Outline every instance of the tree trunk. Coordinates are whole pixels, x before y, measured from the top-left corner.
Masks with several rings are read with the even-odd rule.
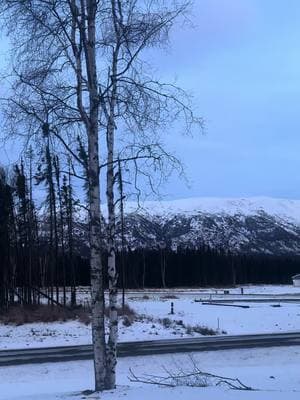
[[[115,121],[115,113],[117,90],[117,80],[116,82],[119,47],[119,41],[116,12],[116,5],[114,0],[112,1],[113,24],[117,40],[117,44],[113,51],[111,77],[111,90],[108,113],[106,145],[107,143],[107,158],[106,193],[108,212],[108,231],[107,240],[108,262],[109,298],[109,335],[106,358],[107,362],[106,379],[106,388],[109,389],[115,388],[116,384],[117,345],[118,337],[118,326],[117,297],[118,291],[117,286],[118,276],[116,268],[116,227],[114,193],[115,176],[114,175],[114,161]]]
[[[124,253],[125,247],[124,225],[124,199],[125,197],[123,191],[123,181],[121,163],[119,158],[118,161],[118,178],[119,182],[120,208],[120,212],[121,234],[121,252],[120,256],[121,266],[121,272],[122,294],[122,309],[124,313],[125,303],[125,251]]]
[[[97,7],[97,0],[87,0],[86,4],[87,16],[87,37],[84,38],[84,43],[89,93],[89,122],[87,126],[88,142],[88,170],[89,188],[90,230],[91,290],[92,312],[92,333],[94,353],[95,390],[100,391],[105,389],[106,356],[105,351],[104,298],[103,275],[103,268],[101,254],[101,233],[100,220],[101,222],[100,199],[99,161],[98,118],[99,108],[98,87],[96,61],[95,34],[95,23]]]
[[[107,177],[107,191],[106,191],[108,211],[108,235],[107,239],[108,261],[109,296],[109,337],[107,347],[107,360],[106,383],[107,390],[108,389],[114,388],[116,383],[116,351],[118,336],[118,326],[117,303],[117,274],[116,267],[115,230],[115,215],[114,192],[114,169],[113,165],[114,145],[114,128],[113,110],[111,110],[110,119],[108,124],[107,137],[108,158]]]

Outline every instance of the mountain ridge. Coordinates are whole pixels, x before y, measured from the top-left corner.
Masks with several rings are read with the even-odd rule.
[[[125,215],[126,241],[128,245],[135,248],[142,247],[149,247],[154,248],[167,246],[175,250],[178,246],[197,247],[204,245],[236,253],[261,253],[273,255],[300,255],[300,200],[278,199],[267,197],[235,198],[198,198],[182,199],[171,201],[148,201],[143,203],[143,207],[138,208],[136,203],[130,202],[125,204]]]
[[[152,214],[160,215],[165,211],[180,213],[178,212],[190,213],[197,211],[215,214],[216,213],[226,213],[232,215],[240,213],[254,214],[258,211],[264,211],[269,214],[288,217],[298,221],[300,224],[300,200],[268,197],[264,196],[259,196],[257,197],[238,197],[234,198],[204,197],[195,197],[170,200],[145,201],[139,208],[135,202],[129,202],[125,203],[125,212],[129,212],[141,210],[148,211]]]

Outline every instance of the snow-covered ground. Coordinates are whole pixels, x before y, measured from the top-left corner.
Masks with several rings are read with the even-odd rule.
[[[0,368],[0,400],[70,400],[87,399],[118,400],[122,399],[135,400],[200,400],[298,400],[300,395],[300,379],[299,375],[300,353],[300,347],[288,347],[284,348],[252,349],[197,353],[193,353],[193,358],[200,369],[206,372],[229,377],[238,378],[245,384],[257,390],[253,391],[238,391],[230,390],[224,387],[188,388],[183,386],[175,388],[169,388],[130,382],[128,378],[130,368],[139,376],[145,374],[166,375],[164,368],[175,372],[179,367],[188,372],[191,368],[191,362],[188,354],[153,356],[120,359],[118,365],[118,386],[116,390],[105,392],[100,395],[94,394],[87,396],[81,393],[84,390],[93,388],[93,366],[91,361],[83,361],[11,367]]]
[[[211,295],[220,297],[228,298],[228,295],[224,295],[224,291],[229,291],[229,296],[237,296],[237,298],[242,298],[241,291],[243,290],[245,297],[249,296],[256,297],[264,296],[267,297],[278,296],[289,297],[294,296],[300,298],[300,287],[295,287],[292,285],[255,285],[249,284],[233,287],[218,287],[180,288],[152,289],[131,289],[126,292],[127,298],[134,297],[142,297],[146,295],[152,296],[156,295],[157,298],[170,295],[180,295],[206,298],[210,298]],[[77,301],[84,305],[90,305],[90,287],[84,286],[77,287]],[[67,302],[70,302],[71,294],[70,288],[67,288]],[[62,294],[62,289],[61,292],[61,302],[63,301]],[[106,292],[106,297],[108,300],[108,295]]]
[[[68,400],[87,399],[118,400],[126,398],[130,400],[170,400],[278,400],[298,400],[300,395],[299,365],[300,361],[300,347],[283,347],[281,348],[253,349],[195,353],[193,357],[201,370],[222,376],[237,377],[244,383],[258,390],[254,391],[234,391],[224,387],[211,387],[199,388],[183,387],[169,388],[130,382],[128,378],[130,367],[137,375],[150,374],[165,375],[164,369],[173,370],[180,367],[188,372],[192,368],[190,359],[188,354],[152,356],[120,359],[118,365],[118,386],[116,390],[100,394],[85,395],[81,391],[93,388],[93,362],[86,361],[7,367],[0,368],[0,400]],[[274,303],[252,303],[253,297],[272,296],[300,296],[299,289],[286,285],[280,286],[244,286],[244,298],[240,293],[240,288],[180,289],[161,291],[152,289],[146,292],[134,291],[127,294],[127,302],[140,315],[131,326],[125,327],[120,319],[120,341],[173,338],[200,334],[186,329],[198,325],[225,331],[229,334],[239,334],[286,331],[300,331],[300,303],[281,303],[279,307],[273,307]],[[27,324],[20,326],[0,325],[0,349],[68,345],[90,343],[91,337],[91,327],[75,321],[57,323],[41,323]],[[237,302],[232,304],[251,306],[246,309],[233,307],[203,304],[193,300],[201,298],[228,299],[232,296],[243,299],[243,303]],[[89,301],[89,290],[82,288],[81,295],[83,301]],[[170,315],[170,303],[174,302],[174,315]],[[230,295],[224,294],[224,290],[230,290]]]
[[[18,326],[8,325],[0,325],[0,349],[9,349],[41,347],[62,346],[86,344],[91,343],[91,326],[83,324],[77,321],[68,321],[66,322],[44,323],[35,323]],[[183,337],[190,337],[181,326],[173,326],[166,328],[160,322],[143,320],[135,321],[130,327],[125,327],[120,319],[119,328],[119,341],[131,341],[144,340],[165,339]]]
[[[300,331],[300,304],[281,303],[279,307],[274,307],[274,303],[253,303],[245,301],[244,303],[233,303],[238,306],[245,305],[251,307],[246,309],[238,307],[211,305],[205,305],[188,298],[181,297],[178,299],[173,299],[175,314],[171,316],[167,314],[170,312],[170,300],[166,301],[151,300],[139,301],[129,301],[129,304],[139,313],[153,316],[153,318],[168,318],[176,320],[182,320],[185,325],[195,326],[196,325],[206,326],[213,329],[227,332],[227,334],[245,334],[266,333],[286,331]]]
[[[200,302],[194,302],[195,299],[211,297],[221,302],[223,298],[228,299],[231,295],[216,296],[216,290],[220,293],[225,292],[221,289],[213,288],[204,292],[199,290],[177,290],[170,292],[153,290],[146,293],[138,291],[127,294],[127,302],[139,315],[131,326],[125,327],[121,319],[119,326],[120,330],[119,341],[149,340],[184,337],[198,336],[202,335],[190,329],[197,326],[205,326],[217,331],[221,335],[223,330],[228,334],[248,334],[293,331],[300,331],[300,303],[289,303],[281,302],[279,308],[277,303],[257,303],[251,302],[251,298],[247,296],[237,296],[245,302],[232,304],[250,306],[246,309],[237,307],[213,305],[205,305]],[[0,325],[0,349],[52,346],[86,344],[91,342],[91,327],[76,321],[26,324],[21,326],[5,325]],[[244,292],[250,294],[298,294],[300,289],[286,285],[266,287],[261,286],[245,287]],[[229,289],[231,293],[240,293],[240,289]],[[170,315],[172,301],[174,305],[174,315]],[[84,299],[89,296],[85,290]]]

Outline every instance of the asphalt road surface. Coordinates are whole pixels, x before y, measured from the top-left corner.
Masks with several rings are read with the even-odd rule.
[[[125,357],[142,356],[160,354],[189,352],[210,351],[235,349],[300,345],[300,332],[295,332],[291,333],[281,333],[252,335],[224,336],[217,336],[194,338],[131,342],[123,342],[118,345],[118,357]],[[92,345],[78,345],[74,346],[54,347],[29,349],[7,350],[0,351],[0,366],[16,365],[38,363],[61,362],[79,360],[85,360],[92,359]]]

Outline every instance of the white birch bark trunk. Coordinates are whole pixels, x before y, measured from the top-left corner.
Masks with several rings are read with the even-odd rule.
[[[116,268],[115,230],[115,214],[114,191],[114,153],[115,119],[114,117],[116,101],[116,93],[117,87],[113,77],[116,75],[117,52],[114,56],[112,72],[112,93],[110,101],[108,125],[107,130],[107,152],[108,156],[107,175],[107,188],[106,192],[108,211],[108,235],[107,239],[108,261],[109,298],[109,336],[107,346],[106,361],[107,359],[106,383],[107,389],[111,389],[115,387],[116,383],[117,346],[118,334],[117,293],[118,295],[117,284],[118,276]]]
[[[106,364],[105,341],[105,328],[104,313],[105,307],[104,298],[103,275],[103,266],[101,256],[101,228],[100,223],[101,219],[100,200],[99,165],[99,146],[98,129],[99,103],[95,40],[96,42],[96,22],[97,0],[86,0],[87,20],[87,37],[85,41],[85,52],[88,81],[89,99],[88,153],[89,200],[90,212],[90,234],[91,280],[92,314],[92,334],[94,354],[95,388],[97,392],[105,389]],[[85,0],[82,0],[83,5]]]
[[[116,383],[116,365],[117,363],[116,356],[118,336],[118,326],[117,303],[117,276],[116,265],[115,242],[115,215],[114,192],[114,170],[112,162],[113,158],[113,144],[114,140],[113,127],[110,126],[108,130],[108,162],[109,164],[107,170],[107,193],[108,215],[108,236],[107,240],[108,260],[109,299],[109,336],[107,346],[107,351],[106,358],[107,362],[106,381],[107,390],[108,389],[114,388]]]
[[[113,24],[116,37],[116,44],[112,56],[111,81],[111,92],[108,110],[107,139],[107,183],[106,192],[108,211],[108,235],[107,239],[108,261],[109,300],[109,336],[107,345],[106,356],[107,367],[106,374],[106,385],[107,389],[115,388],[116,382],[117,346],[118,336],[117,291],[117,284],[118,276],[116,268],[115,227],[116,222],[115,217],[114,188],[115,179],[114,174],[114,154],[115,150],[114,146],[115,138],[115,113],[117,94],[117,81],[118,63],[120,40],[118,26],[118,20],[116,10],[116,4],[115,0],[111,0],[112,13],[113,19]]]

